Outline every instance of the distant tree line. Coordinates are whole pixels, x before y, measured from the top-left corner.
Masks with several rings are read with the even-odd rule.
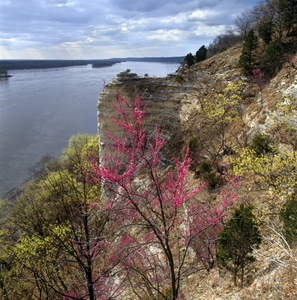
[[[150,57],[136,58],[130,57],[132,58],[117,58],[102,60],[104,59],[84,60],[0,60],[0,69],[7,70],[33,69],[56,68],[75,66],[81,66],[90,64],[94,67],[98,67],[110,66],[116,63],[128,61],[151,62],[177,63],[179,63],[182,61],[183,57]]]
[[[92,64],[92,68],[110,67],[111,66],[117,63],[119,63],[119,61],[100,61]]]
[[[0,60],[0,69],[12,70],[23,69],[35,69],[52,68],[69,67],[71,66],[86,65],[93,62],[91,62],[82,60]]]

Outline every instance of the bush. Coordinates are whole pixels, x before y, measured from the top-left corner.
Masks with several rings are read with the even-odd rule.
[[[295,193],[284,205],[280,213],[280,218],[283,223],[283,233],[285,238],[287,242],[291,245],[296,242],[297,238],[297,193]]]
[[[273,146],[269,135],[264,133],[261,133],[254,138],[251,147],[251,149],[255,151],[256,156],[260,157],[261,156],[265,155],[268,153],[272,153],[274,152],[274,148]]]
[[[183,76],[179,75],[178,74],[175,78],[175,81],[179,83],[183,82],[184,78],[183,80]]]
[[[278,58],[278,56],[281,56],[283,51],[282,46],[280,42],[281,41],[275,40],[269,46],[266,51],[266,56],[269,58]]]
[[[193,137],[189,142],[189,148],[190,152],[195,152],[198,148],[198,139],[197,137]]]
[[[219,234],[218,241],[218,246],[217,259],[219,267],[224,268],[233,274],[233,280],[235,285],[237,285],[237,279],[240,278],[241,283],[241,287],[243,287],[244,278],[245,272],[250,265],[255,261],[255,257],[251,255],[254,248],[257,248],[261,241],[261,236],[253,215],[251,206],[245,206],[241,204],[239,209],[235,209],[233,216],[224,226],[223,231]]]
[[[227,47],[226,46],[222,46],[220,50],[220,54],[221,53],[227,50]]]
[[[196,169],[196,175],[206,182],[208,189],[214,189],[220,186],[223,182],[223,180],[221,174],[218,172],[217,167],[215,164],[205,161],[204,161],[200,163]]]
[[[205,176],[206,174],[211,172],[212,170],[212,165],[210,163],[206,162],[202,162],[199,166],[198,169],[200,173],[201,174]]]

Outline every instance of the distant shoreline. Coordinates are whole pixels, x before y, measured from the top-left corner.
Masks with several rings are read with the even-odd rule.
[[[184,57],[148,57],[138,58],[131,57],[127,58],[117,58],[105,59],[83,60],[0,60],[0,69],[11,70],[39,69],[58,68],[64,67],[92,65],[93,68],[108,67],[118,63],[130,61],[139,62],[149,62],[172,63],[180,63]]]

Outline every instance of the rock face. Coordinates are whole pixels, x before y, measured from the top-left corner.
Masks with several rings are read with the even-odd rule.
[[[119,128],[109,120],[114,112],[114,106],[117,101],[117,95],[119,94],[127,99],[131,104],[138,95],[142,97],[142,103],[146,108],[146,113],[144,119],[144,124],[148,132],[152,131],[155,127],[156,123],[160,124],[165,131],[164,133],[170,136],[170,133],[181,126],[181,117],[184,107],[201,87],[195,85],[181,84],[176,81],[177,74],[170,74],[165,78],[159,78],[139,77],[137,74],[128,72],[121,72],[112,81],[105,85],[104,89],[99,96],[98,107],[98,131],[100,139],[101,155],[105,153],[106,150],[104,146],[106,142],[106,136],[108,132],[118,133]]]
[[[99,97],[98,106],[98,130],[100,141],[101,158],[107,150],[104,146],[106,143],[106,135],[110,130],[114,133],[118,133],[119,128],[109,120],[114,112],[113,106],[117,100],[117,94],[120,94],[132,103],[137,95],[142,96],[142,102],[146,109],[144,123],[148,132],[153,130],[157,122],[169,138],[173,135],[180,129],[191,125],[189,118],[190,113],[199,108],[199,98],[204,97],[211,97],[223,90],[230,81],[241,79],[240,70],[237,65],[238,57],[240,53],[240,47],[235,47],[232,51],[228,50],[214,59],[210,59],[194,66],[190,69],[186,69],[170,74],[163,78],[140,77],[129,70],[120,73],[110,82],[106,84]]]
[[[241,74],[241,70],[237,64],[241,53],[241,45],[237,45],[220,54],[193,66],[189,69],[184,69],[175,73],[169,74],[164,78],[141,77],[129,70],[120,73],[110,82],[105,86],[99,97],[98,106],[98,130],[102,156],[105,152],[106,135],[109,130],[117,134],[119,129],[110,120],[114,110],[113,106],[117,101],[117,94],[122,95],[132,103],[137,95],[142,97],[142,102],[146,109],[144,123],[148,132],[152,131],[157,122],[164,131],[168,138],[172,137],[177,131],[193,125],[189,116],[199,108],[199,99],[204,98],[211,99],[220,93],[230,83],[240,80],[245,83],[242,93],[243,100],[242,105],[242,127],[238,130],[245,133],[247,142],[260,132],[268,132],[275,124],[283,112],[272,108],[272,104],[284,97],[292,102],[291,97],[296,98],[296,71],[292,68],[285,68],[260,91],[259,87]]]

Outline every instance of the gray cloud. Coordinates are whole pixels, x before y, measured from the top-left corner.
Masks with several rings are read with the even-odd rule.
[[[0,58],[106,58],[115,53],[117,57],[130,56],[162,56],[183,55],[198,48],[203,44],[207,45],[218,34],[224,31],[224,26],[231,25],[236,15],[256,4],[256,0],[249,1],[223,0],[145,0],[6,0],[0,0]]]

